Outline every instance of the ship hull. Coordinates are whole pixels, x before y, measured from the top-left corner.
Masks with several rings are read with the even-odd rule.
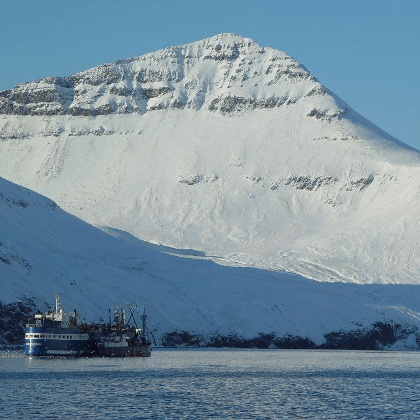
[[[27,327],[25,337],[25,355],[30,356],[42,357],[45,356],[76,356],[89,355],[91,352],[91,346],[88,334],[82,333],[77,329],[57,328]]]
[[[151,345],[143,345],[137,346],[139,345],[128,346],[100,345],[97,349],[97,355],[100,357],[151,357]]]

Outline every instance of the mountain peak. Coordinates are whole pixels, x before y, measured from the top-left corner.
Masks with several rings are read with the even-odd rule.
[[[241,35],[233,33],[220,33],[204,39],[195,41],[185,44],[167,47],[161,50],[154,52],[146,54],[147,55],[159,54],[160,52],[177,49],[178,50],[190,50],[195,47],[216,48],[214,49],[219,50],[223,48],[239,46],[253,47],[262,50],[262,48],[260,45],[250,38],[245,37]],[[134,58],[141,58],[142,56]]]
[[[226,44],[227,43],[234,44],[241,43],[245,41],[255,44],[255,43],[256,42],[249,38],[246,38],[241,35],[233,33],[220,33],[204,39],[203,40],[195,41],[196,42],[201,43],[199,42],[206,43],[216,43],[218,42]]]
[[[318,93],[325,94],[325,90],[308,71],[283,52],[267,48],[263,48],[252,40],[235,34],[225,33],[185,45],[168,48],[134,58],[100,66],[66,77],[50,77],[32,82],[19,84],[9,91],[0,92],[0,114],[29,115],[63,115],[86,116],[135,113],[144,114],[151,111],[170,109],[203,109],[213,112],[232,115],[238,112],[260,108],[272,108],[294,103],[303,95]]]
[[[223,45],[246,45],[249,47],[254,46],[252,47],[257,47],[261,48],[261,46],[250,38],[245,37],[241,35],[233,33],[220,33],[208,38],[198,41],[193,42],[192,44],[200,43],[210,45],[218,44]]]

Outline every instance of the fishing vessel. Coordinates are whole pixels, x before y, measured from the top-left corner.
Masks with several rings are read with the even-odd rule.
[[[147,339],[146,334],[147,329],[146,324],[146,318],[145,309],[143,309],[142,320],[142,328],[139,328],[135,322],[133,309],[129,305],[130,317],[126,323],[126,311],[123,309],[119,310],[117,306],[114,311],[113,323],[108,325],[97,325],[93,332],[93,340],[95,343],[95,355],[102,357],[151,357],[151,342]],[[130,326],[130,321],[134,322],[134,326]]]
[[[59,295],[56,295],[55,309],[44,313],[37,313],[34,317],[30,318],[26,326],[25,341],[25,355],[39,357],[48,356],[79,356],[102,357],[151,357],[151,343],[147,336],[146,318],[145,309],[143,309],[142,320],[142,329],[137,326],[134,316],[135,307],[128,305],[130,317],[126,322],[126,310],[115,307],[113,321],[106,324],[79,324],[76,309],[71,313],[65,313],[61,307]]]
[[[25,354],[28,356],[78,356],[91,354],[94,349],[88,332],[78,322],[76,310],[71,313],[65,313],[61,307],[59,295],[56,295],[55,304],[55,309],[51,310],[46,313],[36,313],[33,318],[30,318],[26,326],[25,341]]]

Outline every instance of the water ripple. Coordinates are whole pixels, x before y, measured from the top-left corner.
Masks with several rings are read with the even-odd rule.
[[[0,357],[0,406],[5,418],[56,418],[165,419],[384,419],[388,418],[411,419],[420,403],[420,353],[408,353],[285,351],[185,351],[155,351],[150,359],[54,359],[44,360],[7,357]]]

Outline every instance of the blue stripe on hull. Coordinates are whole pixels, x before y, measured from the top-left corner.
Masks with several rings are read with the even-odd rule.
[[[88,354],[89,350],[89,340],[70,340],[36,339],[31,340],[25,340],[25,354],[28,356],[51,356],[55,355],[68,356],[73,356],[77,355]]]

